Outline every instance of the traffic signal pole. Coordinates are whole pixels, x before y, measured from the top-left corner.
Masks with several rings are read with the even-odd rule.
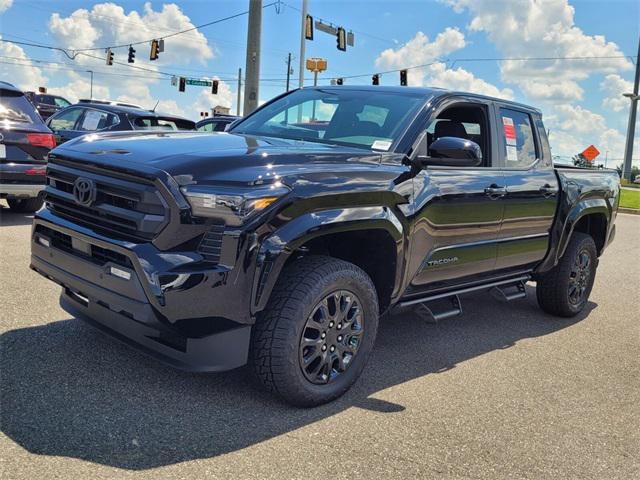
[[[246,76],[245,83],[243,115],[247,116],[257,108],[259,99],[259,85],[261,34],[262,6],[262,0],[250,0],[247,39],[246,62],[245,72]]]
[[[238,71],[237,90],[237,116],[241,116],[241,99],[242,77],[242,70],[240,67]]]
[[[634,85],[632,94],[628,95],[631,101],[625,148],[625,154],[623,168],[623,178],[631,181],[632,159],[634,138],[636,123],[637,106],[639,98],[640,68],[640,41],[639,39],[638,52],[636,63],[636,67]]]
[[[303,0],[302,4],[300,40],[299,70],[299,87],[302,88],[304,84],[305,62],[305,44],[306,40],[305,35],[306,19],[308,12],[308,0]]]

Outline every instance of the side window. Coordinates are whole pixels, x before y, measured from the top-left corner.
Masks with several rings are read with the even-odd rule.
[[[95,131],[105,129],[117,123],[116,116],[107,112],[89,109],[86,112],[78,129],[82,131]]]
[[[538,133],[538,137],[540,140],[540,144],[542,152],[541,165],[545,167],[552,167],[553,161],[551,151],[547,135],[542,119],[538,116],[534,119]]]
[[[49,123],[49,128],[54,131],[65,130],[73,130],[77,121],[82,113],[83,110],[79,108],[76,108],[64,111],[52,118]]]
[[[223,122],[217,122],[215,125],[214,131],[219,132],[225,131],[225,130],[227,123]]]
[[[211,132],[213,131],[213,124],[210,122],[200,126],[198,129],[198,131]]]
[[[455,137],[473,141],[480,146],[483,162],[483,166],[490,166],[490,162],[487,117],[485,109],[479,105],[471,105],[457,104],[440,112],[436,118],[430,122],[426,129],[427,133],[427,142],[430,147],[432,142],[442,137]]]
[[[526,168],[532,165],[538,157],[535,139],[530,115],[526,113],[515,110],[504,108],[500,108],[500,121],[503,131],[501,136],[503,145],[503,151],[505,156],[506,168]]]

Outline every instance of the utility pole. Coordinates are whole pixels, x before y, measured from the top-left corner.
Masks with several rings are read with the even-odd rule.
[[[262,9],[262,0],[249,0],[249,12],[246,55],[244,105],[243,112],[245,116],[251,113],[257,108],[259,99],[259,83],[260,61]]]
[[[636,62],[636,67],[633,94],[625,93],[624,96],[630,98],[631,102],[628,127],[627,132],[625,148],[625,153],[623,169],[623,178],[630,180],[631,175],[632,163],[633,148],[635,129],[637,107],[638,101],[640,98],[639,94],[640,72],[640,40],[639,38],[638,51]]]
[[[308,11],[308,0],[302,0],[301,28],[300,52],[299,65],[299,87],[302,88],[304,84],[305,56],[305,44],[306,40],[305,35],[305,31],[306,19]]]
[[[288,92],[290,88],[290,80],[291,68],[291,64],[292,54],[288,52],[287,65],[286,85],[286,92]]]
[[[93,79],[94,71],[92,70],[87,70],[88,74],[89,72],[91,77],[90,84],[90,99],[94,98],[93,97]]]
[[[240,67],[238,70],[237,91],[237,116],[241,116],[241,104],[240,106],[241,100],[242,76],[242,70]]]

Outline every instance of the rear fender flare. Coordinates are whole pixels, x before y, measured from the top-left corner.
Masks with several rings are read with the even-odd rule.
[[[294,219],[272,233],[262,242],[258,253],[256,267],[253,281],[251,311],[252,315],[264,309],[274,286],[286,261],[294,251],[308,241],[318,237],[330,234],[351,231],[378,229],[386,230],[396,242],[400,251],[404,236],[404,227],[396,215],[388,207],[380,206],[370,206],[366,207],[342,208],[308,213]],[[396,278],[400,267],[397,260]]]
[[[557,248],[556,262],[563,256],[571,238],[575,227],[581,218],[587,215],[594,214],[603,214],[607,220],[607,229],[608,229],[611,213],[606,201],[601,198],[595,198],[581,201],[572,208],[566,218]]]

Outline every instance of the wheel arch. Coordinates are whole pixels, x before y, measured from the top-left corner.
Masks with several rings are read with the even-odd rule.
[[[602,253],[606,245],[610,214],[607,204],[604,199],[591,199],[580,202],[568,213],[564,226],[558,247],[558,253],[557,258],[561,258],[565,252],[573,233],[577,231],[588,234],[593,238],[596,245],[598,256]]]
[[[312,254],[324,254],[353,263],[364,270],[371,278],[376,287],[381,313],[388,307],[399,285],[404,262],[402,257],[405,227],[389,207],[357,207],[308,213],[289,222],[268,236],[262,243],[259,251],[252,292],[252,311],[254,315],[265,308],[274,286],[282,271],[288,264],[305,255]]]

